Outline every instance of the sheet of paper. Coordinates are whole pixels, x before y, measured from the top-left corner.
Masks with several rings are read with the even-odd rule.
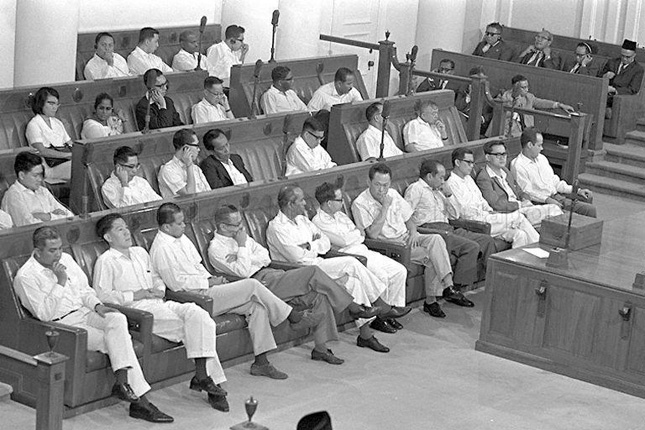
[[[523,250],[541,259],[548,258],[550,254],[549,252],[540,248],[523,248]]]

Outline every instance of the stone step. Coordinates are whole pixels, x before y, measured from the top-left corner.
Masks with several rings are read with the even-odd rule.
[[[625,144],[631,144],[633,145],[645,147],[645,131],[634,130],[636,131],[631,131],[627,133],[626,132],[625,140]]]
[[[639,184],[587,173],[583,173],[578,176],[581,187],[587,188],[595,192],[628,198],[634,200],[645,202],[645,185]]]
[[[13,391],[13,389],[10,385],[0,382],[0,401],[8,401],[10,400],[10,396]]]
[[[608,161],[599,161],[597,162],[587,163],[585,169],[585,173],[593,174],[609,178],[617,179],[629,182],[640,183],[645,183],[645,168]]]
[[[631,144],[618,145],[606,143],[603,146],[605,153],[603,157],[604,161],[610,161],[633,166],[641,167],[645,170],[645,147],[643,147]]]

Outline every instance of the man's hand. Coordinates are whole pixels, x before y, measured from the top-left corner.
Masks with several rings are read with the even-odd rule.
[[[57,284],[62,285],[60,286],[65,286],[66,283],[68,278],[67,275],[66,270],[66,266],[57,261],[52,264],[52,270],[54,273],[57,279]]]
[[[98,304],[94,309],[96,313],[100,316],[104,318],[105,317],[107,313],[119,313],[120,311],[116,309],[106,306],[103,304]]]
[[[160,109],[166,109],[166,103],[165,99],[161,93],[157,88],[153,88],[150,93],[151,100],[158,105]]]
[[[133,294],[133,300],[136,301],[154,298],[154,295],[150,293],[152,292],[150,290],[144,289],[139,289],[141,290],[134,291]]]
[[[435,123],[435,125],[440,133],[442,138],[443,139],[447,137],[446,128],[445,124],[440,120],[438,119]]]
[[[312,238],[312,241],[315,241],[321,239],[322,235],[319,233],[315,233]]]
[[[383,209],[386,210],[391,206],[393,202],[393,199],[388,193],[383,200],[382,205]]]
[[[581,64],[584,68],[585,67],[593,60],[593,58],[590,54],[586,54],[582,59]]]
[[[561,208],[564,206],[558,201],[550,197],[547,197],[545,201],[546,204],[554,204]]]
[[[127,169],[122,166],[123,165],[117,164],[115,168],[115,175],[119,180],[122,186],[124,187],[128,186],[129,180]]]
[[[613,86],[609,85],[608,88],[608,93],[611,94],[616,94],[617,92],[616,88]]]
[[[590,190],[586,189],[578,189],[578,194],[585,198],[585,199],[589,199],[592,197],[592,193]]]
[[[528,54],[536,51],[536,49],[534,45],[530,45],[520,54],[520,58],[523,57]]]
[[[38,212],[32,212],[32,216],[35,218],[36,218],[41,221],[46,222],[51,220],[51,215],[50,213]]]
[[[611,80],[612,79],[615,77],[615,73],[611,71],[606,72],[603,76],[604,77],[606,77]]]
[[[244,247],[246,243],[248,237],[245,229],[244,228],[240,228],[236,233],[234,237],[235,241],[236,241],[239,247]]]
[[[238,258],[236,254],[232,253],[230,254],[229,254],[225,257],[225,261],[228,263],[232,263],[238,260]]]
[[[306,242],[307,243],[299,244],[298,246],[308,251],[311,250],[311,246],[310,243]]]
[[[220,285],[228,283],[228,280],[225,278],[221,276],[213,276],[208,279],[209,285],[209,286]]]
[[[192,166],[197,156],[196,150],[195,152],[192,147],[188,146],[184,146],[182,150],[181,156],[180,158],[183,163],[188,167]]]
[[[419,246],[420,236],[419,232],[414,231],[412,232],[411,232],[407,240],[407,245],[412,247],[416,247]]]
[[[549,58],[551,55],[551,48],[547,46],[543,50],[544,56],[545,58]]]
[[[165,291],[164,291],[154,288],[151,289],[147,291],[150,291],[150,296],[151,294],[152,298],[164,298],[165,296]]]
[[[574,112],[574,108],[572,106],[558,102],[558,107],[560,108],[569,114],[573,113]]]
[[[448,184],[444,182],[439,188],[439,191],[447,198],[451,197],[452,196],[452,192]]]
[[[520,202],[520,207],[522,208],[526,207],[530,207],[534,205],[533,204],[531,201],[525,199]]]
[[[241,52],[241,57],[244,58],[248,52],[249,50],[249,45],[245,43],[242,43]]]
[[[112,52],[107,52],[105,55],[104,59],[108,64],[109,66],[113,66],[114,64],[114,56]]]

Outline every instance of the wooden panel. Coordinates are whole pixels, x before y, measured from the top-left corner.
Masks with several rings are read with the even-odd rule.
[[[634,306],[632,317],[633,321],[627,356],[627,360],[626,367],[627,371],[632,372],[640,376],[645,377],[645,307],[641,306]]]

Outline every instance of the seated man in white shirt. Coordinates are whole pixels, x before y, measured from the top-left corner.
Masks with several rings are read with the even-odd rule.
[[[136,174],[140,167],[138,160],[138,154],[135,150],[128,146],[121,146],[114,151],[113,160],[115,169],[101,187],[101,194],[106,205],[110,208],[117,208],[129,206],[152,201],[161,200],[161,198],[152,188],[146,179]]]
[[[114,38],[109,32],[100,32],[95,39],[95,47],[96,51],[94,56],[86,63],[84,70],[84,77],[88,80],[94,80],[129,76],[130,72],[126,60],[120,55],[114,52]]]
[[[253,178],[246,168],[243,159],[237,154],[230,153],[230,146],[227,135],[220,128],[207,131],[202,140],[205,148],[210,152],[209,156],[205,158],[200,162],[199,166],[212,189],[221,188],[236,185],[242,185],[253,181]]]
[[[0,230],[12,228],[13,227],[13,223],[10,215],[6,212],[2,210],[0,210]]]
[[[330,251],[331,245],[328,237],[314,224],[306,216],[304,193],[300,188],[294,185],[286,185],[279,191],[278,198],[279,214],[269,222],[266,233],[268,246],[272,260],[308,265],[317,265],[328,275],[344,286],[358,304],[368,306],[372,304],[382,309],[381,318],[399,317],[407,313],[409,309],[392,306],[384,301],[382,297],[387,288],[386,284],[371,272],[355,258],[350,256],[343,256],[331,258],[323,258],[319,256]],[[356,324],[361,328],[357,341],[358,347],[367,347],[378,352],[388,353],[390,349],[383,345],[374,337],[366,319],[359,319]]]
[[[195,133],[192,129],[181,129],[174,134],[173,141],[173,146],[176,151],[172,159],[162,166],[158,174],[158,182],[162,197],[165,198],[176,196],[184,196],[206,191],[211,189],[199,166],[195,164],[198,155],[200,150],[199,145],[199,141]]]
[[[435,102],[428,100],[423,100],[419,99],[415,104],[415,112],[418,116],[406,124],[403,129],[403,135],[406,152],[414,152],[443,147],[448,138],[445,124],[439,119],[439,109]]]
[[[159,31],[150,27],[145,27],[140,30],[138,44],[136,48],[128,55],[127,62],[130,73],[134,75],[142,75],[148,70],[153,68],[158,69],[164,73],[170,73],[174,70],[169,66],[158,56],[154,54],[159,46]]]
[[[304,111],[308,108],[292,88],[294,79],[291,70],[285,66],[276,66],[271,73],[273,84],[261,97],[260,103],[264,114],[270,114],[295,111]]]
[[[229,119],[234,119],[235,117],[231,110],[228,99],[224,92],[223,81],[217,77],[209,76],[204,81],[204,98],[199,102],[192,106],[191,111],[191,117],[194,124],[198,124],[210,122],[221,121]]]
[[[527,219],[518,211],[503,213],[495,212],[484,198],[480,190],[475,183],[471,175],[473,170],[474,162],[474,155],[472,150],[467,148],[456,148],[452,154],[453,171],[446,182],[452,195],[449,199],[454,206],[459,212],[463,218],[484,222],[491,224],[491,236],[500,238],[511,243],[513,248],[539,242],[539,234]]]
[[[34,249],[32,255],[18,271],[14,281],[14,288],[23,306],[29,310],[35,318],[47,322],[51,321],[83,329],[87,332],[87,350],[99,351],[108,355],[116,381],[112,389],[112,395],[120,399],[131,403],[129,413],[130,417],[142,419],[152,422],[174,422],[173,418],[158,410],[147,398],[150,387],[146,380],[134,351],[126,317],[115,309],[105,306],[97,296],[96,291],[89,286],[87,276],[71,256],[63,251],[63,243],[58,231],[51,227],[40,227],[34,231],[32,238]]]
[[[383,117],[381,116],[383,105],[381,102],[375,102],[366,108],[366,117],[369,124],[367,129],[360,135],[356,142],[356,148],[360,156],[362,161],[377,159],[380,155],[380,148],[383,125]],[[403,154],[403,153],[395,144],[387,129],[383,136],[383,141],[384,145],[383,152],[383,157],[386,158]]]
[[[14,163],[14,169],[17,179],[4,194],[1,207],[6,212],[10,214],[15,226],[21,226],[75,216],[72,212],[57,200],[43,184],[44,178],[44,170],[42,158],[34,153],[26,151],[17,154]]]
[[[210,243],[208,250],[209,260],[215,269],[228,275],[259,280],[281,299],[292,305],[299,303],[309,306],[313,306],[312,310],[324,316],[314,332],[315,346],[311,354],[312,359],[338,365],[345,361],[335,356],[325,343],[338,339],[334,313],[340,314],[346,308],[354,318],[371,317],[378,313],[378,309],[364,307],[355,303],[352,296],[317,266],[307,266],[285,271],[270,267],[271,262],[268,251],[247,234],[243,224],[242,215],[236,207],[229,205],[216,210],[214,220],[217,229]]]
[[[528,128],[523,131],[520,139],[522,150],[521,154],[511,163],[511,171],[514,175],[520,188],[528,195],[532,202],[539,204],[554,204],[565,210],[570,210],[573,204],[573,211],[579,214],[595,218],[597,214],[596,207],[582,200],[588,201],[592,199],[592,192],[587,189],[580,189],[574,190],[573,186],[560,179],[554,172],[547,159],[541,152],[543,148],[543,138],[541,133],[534,128]],[[571,199],[574,192],[576,200]]]
[[[355,76],[353,71],[345,67],[341,67],[335,72],[334,82],[323,85],[316,90],[308,104],[307,107],[312,113],[323,109],[329,111],[333,105],[344,103],[349,103],[355,101],[363,101],[361,94],[354,86],[355,80]]]
[[[286,170],[285,175],[288,176],[331,168],[337,165],[331,158],[327,151],[320,145],[325,136],[323,125],[313,117],[309,117],[304,122],[301,134],[297,137],[287,151],[286,160]]]
[[[199,59],[199,42],[198,37],[193,30],[186,30],[181,32],[179,38],[181,50],[173,57],[172,65],[172,69],[177,72],[185,72],[197,70],[206,70],[207,59],[207,55],[201,55],[201,59]],[[200,61],[198,68],[198,60]]]
[[[455,289],[452,270],[446,244],[439,234],[419,234],[412,218],[413,210],[397,191],[390,188],[392,175],[391,169],[385,164],[379,163],[369,169],[369,186],[352,203],[351,209],[357,227],[365,232],[366,237],[400,243],[411,247],[410,258],[411,262],[425,266],[424,274],[425,280],[426,298],[423,309],[433,317],[444,318],[445,314],[437,301],[437,297],[442,297],[458,306],[471,307],[475,305],[462,294]]]
[[[406,300],[406,289],[407,269],[401,264],[392,259],[377,252],[371,251],[364,245],[364,233],[356,227],[349,217],[343,212],[342,184],[338,183],[334,184],[325,182],[316,188],[315,196],[321,207],[311,221],[329,238],[332,245],[342,252],[361,255],[367,258],[367,268],[377,277],[387,283],[387,287],[381,296],[383,301],[406,311],[411,308],[405,306]],[[371,324],[371,328],[388,333],[393,333],[404,328],[394,317],[384,318],[378,316]],[[404,315],[408,312],[401,312],[399,317]]]
[[[277,370],[267,359],[267,352],[276,348],[271,328],[288,319],[294,329],[317,327],[323,318],[323,314],[316,314],[310,311],[297,311],[277,297],[256,279],[246,279],[229,283],[224,278],[212,276],[204,267],[200,256],[195,246],[184,234],[185,228],[184,215],[179,207],[172,203],[165,203],[157,210],[157,220],[159,229],[150,250],[153,272],[158,274],[169,289],[176,291],[193,291],[213,298],[213,317],[229,312],[246,316],[255,356],[255,360],[251,367],[251,374],[257,376],[265,376],[275,379],[286,379],[288,375]]]
[[[225,31],[225,38],[219,43],[213,45],[208,49],[207,54],[208,58],[207,63],[207,68],[209,76],[214,76],[220,78],[223,82],[224,87],[228,88],[230,85],[230,70],[233,65],[243,65],[250,46],[244,42],[245,29],[237,25],[229,25]]]

